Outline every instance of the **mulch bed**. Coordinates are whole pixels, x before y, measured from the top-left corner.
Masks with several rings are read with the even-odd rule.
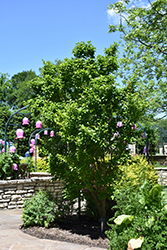
[[[105,248],[110,246],[108,245],[109,241],[105,234],[105,230],[109,230],[109,229],[106,224],[103,234],[101,231],[100,222],[97,221],[92,219],[85,215],[75,216],[77,215],[71,215],[73,216],[69,216],[63,221],[58,223],[50,228],[38,227],[37,226],[26,228],[23,226],[20,228],[23,232],[33,236],[35,236],[39,238],[46,239],[62,241],[74,243],[79,244],[87,245],[91,247],[98,247]]]

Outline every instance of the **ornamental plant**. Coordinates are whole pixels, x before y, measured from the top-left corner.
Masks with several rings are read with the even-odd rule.
[[[50,172],[48,161],[46,158],[37,158],[37,172]],[[32,172],[34,172],[35,166],[35,159],[33,159],[33,165]]]
[[[110,241],[108,249],[112,250],[126,250],[137,249],[131,246],[137,244],[139,249],[146,249],[150,250],[155,249],[163,250],[167,249],[166,243],[167,231],[167,211],[163,195],[161,191],[161,188],[158,184],[154,185],[149,183],[149,181],[145,181],[145,183],[136,190],[133,187],[125,188],[115,191],[114,198],[117,204],[114,208],[116,212],[114,217],[110,219],[108,224],[112,229],[105,232]]]
[[[18,167],[20,163],[19,155],[15,153],[10,153],[6,152],[8,153],[2,153],[0,157],[0,175],[2,180],[4,177],[4,175],[11,177],[14,177],[15,178],[17,174]]]
[[[153,184],[157,184],[158,180],[158,175],[156,169],[155,171],[155,166],[148,162],[145,156],[139,155],[132,155],[127,161],[125,164],[119,166],[119,167],[121,171],[121,176],[120,178],[116,183],[115,189],[119,189],[125,187],[132,187],[137,190],[138,190],[139,186],[143,185],[146,180],[150,180],[148,181]]]
[[[52,127],[55,132],[55,137],[48,141],[47,146],[51,155],[49,161],[52,175],[56,178],[64,180],[64,184],[70,199],[77,198],[82,191],[86,188],[94,201],[100,217],[106,218],[106,201],[112,196],[114,180],[119,177],[119,169],[118,165],[123,164],[129,156],[129,151],[126,145],[131,142],[135,136],[137,130],[132,128],[143,114],[147,104],[135,90],[135,83],[130,81],[126,87],[117,88],[116,77],[116,72],[118,68],[117,55],[117,50],[118,44],[114,44],[104,50],[104,55],[99,55],[95,57],[96,48],[89,42],[81,42],[76,44],[72,52],[74,56],[70,59],[66,58],[63,62],[56,63],[46,62],[41,70],[41,75],[32,81],[32,90],[42,95],[28,101],[32,112],[36,115],[40,115],[47,127]]]
[[[22,214],[22,218],[24,226],[35,226],[35,225],[48,227],[55,219],[56,215],[55,208],[55,204],[51,195],[45,191],[38,190],[40,191],[37,194],[37,195],[32,196],[30,200],[25,200]]]
[[[51,226],[57,222],[58,221],[65,219],[68,215],[72,214],[73,210],[74,203],[66,200],[62,195],[61,199],[51,196],[53,195],[49,192],[44,190],[39,190],[36,194],[31,196],[30,199],[25,199],[24,203],[24,207],[22,209],[22,217],[23,223],[25,227],[32,226],[43,226],[47,228],[47,227]]]

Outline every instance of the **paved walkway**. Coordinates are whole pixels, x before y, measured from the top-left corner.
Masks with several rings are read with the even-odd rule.
[[[35,237],[26,234],[22,232],[19,228],[20,225],[22,225],[21,214],[21,210],[17,210],[13,209],[15,210],[0,210],[0,250],[102,250],[102,248],[92,247],[91,247],[84,245],[79,245],[71,243],[62,242],[44,239],[39,239]]]

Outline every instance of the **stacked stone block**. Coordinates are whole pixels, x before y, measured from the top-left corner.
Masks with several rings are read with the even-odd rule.
[[[158,183],[162,186],[167,186],[167,167],[164,167],[160,168],[155,168],[158,174],[159,179],[158,177]]]
[[[38,177],[33,177],[29,179],[8,180],[4,180],[0,181],[0,209],[11,209],[22,208],[23,206],[24,199],[28,199],[37,192],[40,190],[38,189],[50,191],[53,195],[58,197],[56,198],[61,198],[61,194],[63,189],[63,183],[59,181],[54,181],[53,182],[52,177],[40,177],[36,176]]]

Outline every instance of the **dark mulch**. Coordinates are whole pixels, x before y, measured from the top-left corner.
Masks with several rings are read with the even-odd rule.
[[[21,229],[23,232],[37,237],[40,238],[55,240],[87,245],[93,247],[99,247],[104,248],[108,247],[109,240],[107,238],[104,231],[109,229],[106,224],[105,226],[103,234],[101,231],[100,222],[94,220],[85,215],[80,215],[79,217],[75,215],[71,216],[67,217],[64,222],[60,222],[56,225],[49,228],[39,227],[32,227],[26,228],[22,226]]]

